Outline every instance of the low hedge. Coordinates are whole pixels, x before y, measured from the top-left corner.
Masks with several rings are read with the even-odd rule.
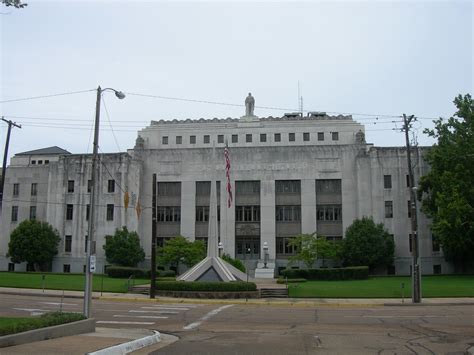
[[[149,278],[150,276],[150,270],[146,269],[134,268],[130,267],[110,266],[106,268],[106,273],[109,277],[114,278],[127,278],[131,276],[133,276],[136,278]]]
[[[52,312],[43,314],[39,317],[26,318],[19,320],[12,324],[5,324],[0,326],[0,336],[19,333],[35,329],[53,326],[77,321],[85,319],[83,315],[79,313],[72,313]]]
[[[307,280],[303,278],[292,278],[286,279],[281,277],[277,279],[277,284],[295,283],[300,283],[307,282]]]
[[[157,270],[157,276],[160,277],[174,277],[176,276],[176,272],[173,270]]]
[[[334,268],[310,269],[287,269],[282,271],[281,275],[290,279],[303,278],[309,280],[323,280],[327,281],[338,280],[349,280],[368,279],[369,273],[369,268],[366,266],[356,266],[358,267]]]
[[[212,282],[198,281],[194,282],[178,281],[159,281],[156,285],[157,290],[170,291],[177,291],[216,292],[233,292],[252,291],[256,291],[257,288],[255,283],[251,282],[248,283],[240,281],[232,282]]]

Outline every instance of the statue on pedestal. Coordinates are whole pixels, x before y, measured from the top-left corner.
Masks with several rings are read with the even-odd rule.
[[[249,93],[245,100],[246,111],[245,116],[254,116],[255,99],[254,98],[251,94],[252,93]]]

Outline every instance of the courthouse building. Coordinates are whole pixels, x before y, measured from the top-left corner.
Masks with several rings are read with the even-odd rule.
[[[268,246],[268,256],[277,274],[295,252],[288,244],[290,237],[303,233],[318,233],[336,242],[344,237],[345,230],[355,219],[367,216],[384,225],[395,241],[395,263],[386,272],[390,274],[409,274],[411,269],[410,230],[410,190],[405,147],[375,147],[365,140],[364,127],[349,116],[329,116],[324,113],[314,112],[304,116],[298,113],[275,117],[258,118],[252,114],[241,118],[155,121],[140,131],[134,148],[122,153],[100,154],[97,217],[95,233],[98,271],[106,264],[103,248],[105,236],[124,226],[137,231],[147,256],[145,264],[149,265],[151,249],[152,211],[152,175],[157,174],[157,235],[159,245],[179,234],[191,239],[207,240],[211,181],[217,181],[218,231],[225,253],[246,261],[252,270],[263,257],[263,245]],[[85,263],[90,197],[90,183],[92,156],[88,154],[71,154],[58,146],[16,154],[11,160],[6,175],[0,227],[0,270],[26,270],[26,264],[12,264],[7,255],[10,233],[23,219],[34,218],[49,222],[58,230],[61,237],[58,255],[54,258],[52,269],[57,272],[83,272]],[[422,273],[427,274],[453,272],[452,265],[446,262],[429,228],[429,221],[419,212],[418,228]],[[429,169],[423,158],[426,149],[420,148],[412,154],[416,180]],[[230,183],[233,197],[229,207],[224,152],[227,143],[230,154]],[[125,194],[130,202],[125,207]]]

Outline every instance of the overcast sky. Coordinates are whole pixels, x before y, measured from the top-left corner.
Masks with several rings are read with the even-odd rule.
[[[423,128],[432,126],[430,118],[449,117],[456,111],[452,102],[455,95],[473,92],[473,1],[367,1],[246,2],[230,1],[217,2],[65,1],[50,2],[27,0],[29,7],[19,10],[0,6],[1,38],[1,101],[45,95],[90,90],[84,93],[0,104],[0,114],[22,125],[23,129],[13,129],[9,154],[57,145],[73,153],[92,152],[91,138],[97,86],[111,87],[128,93],[124,100],[119,100],[111,93],[105,93],[101,119],[100,148],[102,152],[124,151],[133,147],[137,132],[152,120],[241,117],[244,113],[244,107],[145,97],[131,94],[140,94],[242,105],[247,94],[251,91],[256,100],[255,114],[261,117],[276,116],[298,109],[298,81],[301,89],[304,111],[324,111],[334,113],[354,113],[354,119],[366,125],[366,140],[379,146],[397,146],[405,144],[403,135],[392,128],[400,127],[400,119],[383,115],[413,114],[422,118],[416,125],[420,145],[432,145],[432,141],[422,133]],[[0,124],[0,143],[3,149],[8,125]]]

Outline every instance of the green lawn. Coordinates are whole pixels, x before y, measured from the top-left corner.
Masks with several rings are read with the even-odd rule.
[[[0,287],[8,287],[27,288],[42,289],[43,287],[42,275],[45,275],[44,285],[45,289],[71,290],[84,291],[84,274],[65,274],[43,273],[30,272],[26,273],[14,272],[0,272]],[[126,279],[111,278],[107,276],[98,275],[94,275],[93,282],[93,291],[116,292],[126,292],[128,280]],[[147,279],[134,279],[133,281],[135,285],[144,284],[151,282]]]
[[[411,298],[411,277],[372,277],[367,280],[335,281],[308,281],[303,283],[293,284],[289,284],[289,297],[336,298],[402,298],[402,292],[401,284],[404,283],[404,298]],[[474,275],[462,276],[447,276],[424,276],[421,281],[422,293],[422,297],[474,297]]]

